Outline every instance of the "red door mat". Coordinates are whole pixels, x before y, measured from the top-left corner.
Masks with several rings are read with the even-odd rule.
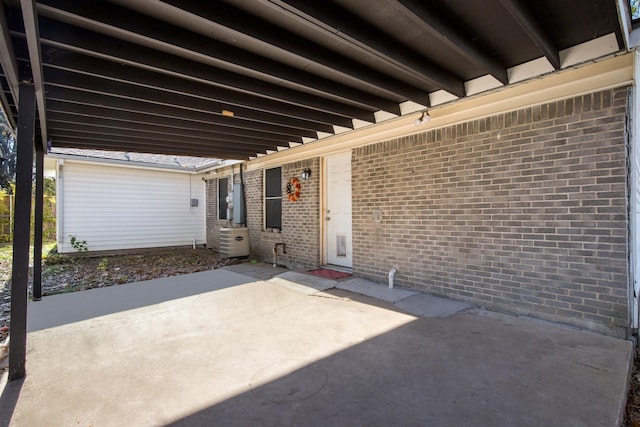
[[[312,270],[307,273],[327,279],[336,280],[345,278],[353,276],[352,274],[335,270],[329,269],[315,269],[317,270]]]

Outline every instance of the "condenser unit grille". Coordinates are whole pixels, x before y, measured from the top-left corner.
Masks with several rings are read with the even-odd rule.
[[[221,257],[225,258],[242,257],[249,256],[249,237],[248,228],[244,227],[240,228],[220,228],[220,247],[219,252]]]

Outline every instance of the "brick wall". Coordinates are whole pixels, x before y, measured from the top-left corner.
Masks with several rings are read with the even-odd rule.
[[[286,193],[283,189],[284,198],[283,205],[283,231],[284,241],[287,246],[287,252],[291,256],[286,265],[293,268],[317,268],[320,264],[320,202],[321,198],[320,191],[320,158],[306,160],[283,165],[283,184],[284,186],[290,177],[299,177],[304,168],[313,171],[309,180],[301,180],[302,187],[301,198],[296,202],[286,201]]]
[[[428,292],[472,301],[484,306],[576,325],[616,335],[622,335],[628,319],[627,213],[625,120],[627,112],[628,88],[620,88],[524,109],[356,149],[353,153],[353,247],[354,273],[381,282],[392,265],[398,268],[396,283]]]
[[[282,232],[265,231],[264,226],[263,190],[264,170],[258,170],[243,172],[247,209],[247,225],[249,229],[249,236],[251,257],[269,263],[273,262],[273,250],[275,243],[285,243],[287,254],[278,253],[278,264],[295,269],[318,268],[320,261],[320,160],[316,158],[282,165]],[[207,192],[207,230],[208,240],[217,244],[220,226],[229,226],[229,221],[217,221],[216,181],[208,181]],[[312,171],[310,180],[301,180],[301,198],[296,202],[290,202],[286,196],[286,185],[289,178],[294,176],[300,178],[300,173],[307,168]],[[236,173],[235,178],[237,183],[240,175]]]

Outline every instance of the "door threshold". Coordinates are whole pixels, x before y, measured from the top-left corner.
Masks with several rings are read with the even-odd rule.
[[[326,265],[321,265],[320,268],[329,269],[342,272],[347,273],[353,274],[353,269],[352,267],[348,267],[330,264],[324,264]]]

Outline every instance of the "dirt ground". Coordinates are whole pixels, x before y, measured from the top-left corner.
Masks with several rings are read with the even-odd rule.
[[[624,427],[640,427],[640,352],[636,349],[636,355],[629,385],[629,390],[627,400],[626,414]]]

